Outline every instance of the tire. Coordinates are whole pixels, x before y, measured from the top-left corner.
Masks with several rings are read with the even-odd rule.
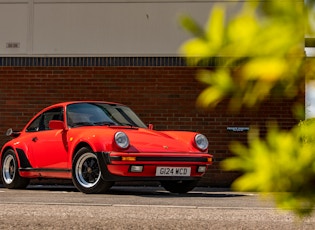
[[[1,173],[1,177],[3,184],[6,188],[13,189],[23,189],[27,187],[30,181],[30,179],[29,178],[25,178],[20,176],[18,170],[18,162],[15,153],[12,149],[8,149],[3,155],[1,164],[2,166]]]
[[[198,182],[198,180],[186,180],[188,181],[182,180],[184,181],[162,181],[160,182],[162,186],[166,190],[172,193],[179,193],[181,194],[186,193],[192,190],[197,186]]]
[[[104,193],[108,191],[113,184],[113,182],[103,180],[97,157],[93,151],[89,148],[83,147],[75,154],[72,165],[72,179],[73,183],[78,190],[82,192],[87,194],[100,193]]]

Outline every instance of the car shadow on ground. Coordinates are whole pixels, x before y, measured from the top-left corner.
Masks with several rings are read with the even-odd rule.
[[[234,197],[247,196],[247,193],[240,193],[231,191],[230,188],[225,188],[203,187],[197,187],[193,190],[185,194],[171,193],[167,191],[162,187],[156,184],[152,185],[145,186],[133,185],[122,185],[115,185],[105,194],[113,195],[117,195],[128,196],[132,195],[137,196],[144,196],[148,197],[151,196],[164,198],[162,197],[204,197],[221,198]],[[48,183],[41,183],[40,181],[36,181],[36,183],[32,183],[25,189],[30,190],[58,191],[67,192],[79,192],[73,185],[70,181],[66,181],[60,184]],[[4,188],[3,184],[0,183],[0,188]]]
[[[125,195],[130,195],[143,196],[150,197],[148,196],[161,197],[210,197],[215,198],[213,197],[222,198],[231,197],[246,196],[246,194],[243,194],[232,192],[227,188],[216,188],[198,187],[191,191],[187,193],[181,194],[175,193],[171,193],[165,190],[164,189],[164,188],[160,186],[154,187],[144,187],[130,186],[132,187],[124,186],[113,186],[108,192],[108,194]]]
[[[248,196],[243,193],[232,192],[229,188],[219,188],[201,187],[197,187],[193,190],[185,194],[171,193],[167,191],[161,186],[117,186],[113,186],[109,191],[104,194],[99,195],[106,195],[106,194],[110,195],[133,196],[158,197],[162,198],[165,197],[169,198],[172,197],[202,197],[223,198],[233,197]],[[25,190],[35,190],[52,191],[71,192],[80,193],[73,185],[51,185],[43,184],[45,185],[38,184],[36,185],[29,185]],[[4,188],[3,185],[0,184],[0,188]]]

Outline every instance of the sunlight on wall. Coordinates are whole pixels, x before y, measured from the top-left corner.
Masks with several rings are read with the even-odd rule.
[[[315,81],[310,81],[306,86],[305,104],[305,113],[306,119],[309,118],[315,118]]]

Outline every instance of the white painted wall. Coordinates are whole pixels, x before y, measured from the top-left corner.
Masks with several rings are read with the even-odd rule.
[[[124,0],[95,0],[91,1],[83,0],[0,0],[0,56],[177,56],[179,46],[190,36],[179,26],[178,19],[179,14],[188,14],[204,25],[211,9],[215,3],[225,4],[229,8],[229,16],[240,7],[240,3],[236,3],[232,1],[196,0],[144,0],[140,1]],[[10,44],[19,46],[15,48],[9,48]]]
[[[5,55],[23,54],[27,54],[27,45],[29,29],[29,22],[28,3],[25,1],[20,3],[14,4],[2,4],[0,1],[0,55],[7,54]],[[7,43],[13,43],[11,42],[20,44],[18,48],[6,48],[10,45]]]

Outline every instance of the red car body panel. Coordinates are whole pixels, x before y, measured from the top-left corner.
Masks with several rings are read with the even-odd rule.
[[[184,178],[201,178],[205,172],[197,172],[198,166],[208,166],[212,164],[212,155],[208,154],[208,149],[201,151],[196,145],[194,141],[196,133],[192,132],[178,131],[158,131],[142,127],[137,127],[125,125],[86,126],[78,127],[69,127],[67,116],[67,106],[71,104],[80,103],[84,102],[64,102],[48,107],[34,116],[21,132],[3,146],[0,155],[0,160],[4,153],[9,149],[13,149],[16,155],[18,161],[19,173],[22,177],[37,178],[64,178],[68,179],[72,178],[71,170],[73,158],[80,146],[89,146],[98,156],[102,170],[102,175],[105,180],[141,180],[145,179],[156,180],[162,179],[156,176],[156,170],[157,166],[170,167],[189,167],[191,170],[190,176]],[[52,124],[56,129],[51,129],[39,131],[28,131],[34,122],[47,111],[52,111],[54,108],[63,110],[63,120]],[[119,131],[123,132],[128,136],[130,144],[127,149],[122,149],[115,144],[114,135]],[[143,166],[143,172],[130,172],[130,165],[139,165]],[[116,103],[108,103],[111,105],[121,105]],[[106,103],[104,102],[90,102],[93,103]]]

